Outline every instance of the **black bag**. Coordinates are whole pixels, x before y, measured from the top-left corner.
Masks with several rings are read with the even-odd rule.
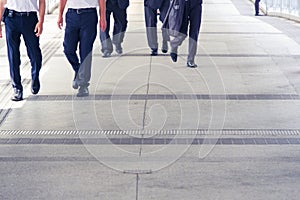
[[[4,23],[6,16],[7,18],[8,12],[8,8],[5,8],[3,13],[2,20]]]
[[[167,30],[168,34],[175,37],[179,35],[182,22],[183,15],[185,7],[185,1],[183,0],[171,0],[169,9],[168,10],[167,15],[163,23],[163,24],[162,28]]]

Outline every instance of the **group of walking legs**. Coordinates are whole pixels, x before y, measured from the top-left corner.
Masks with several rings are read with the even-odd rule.
[[[104,58],[110,57],[114,48],[117,54],[123,54],[122,44],[127,27],[127,9],[129,5],[129,0],[91,0],[87,1],[65,0],[60,0],[59,5],[59,11],[57,24],[59,28],[65,27],[65,32],[63,44],[64,49],[64,53],[74,72],[74,76],[72,87],[78,91],[77,96],[82,97],[90,95],[88,89],[91,76],[92,55],[93,45],[97,35],[97,24],[99,24],[100,33],[101,49]],[[147,40],[151,56],[157,56],[159,47],[157,32],[157,26],[158,18],[165,26],[162,30],[162,42],[161,49],[162,53],[167,53],[170,45],[170,56],[172,61],[176,62],[178,49],[186,37],[189,36],[189,45],[188,49],[187,66],[192,68],[197,67],[194,61],[197,49],[197,42],[201,23],[202,5],[202,0],[144,0],[144,9]],[[20,41],[20,36],[23,35],[32,67],[32,82],[31,89],[33,94],[37,94],[40,89],[39,73],[42,65],[42,57],[41,50],[39,46],[39,36],[42,31],[42,25],[44,21],[45,7],[45,0],[28,0],[29,4],[15,0],[0,0],[0,15],[5,17],[6,34],[12,83],[14,90],[13,101],[21,101],[23,98],[23,88],[21,83],[20,68],[20,53],[19,49]],[[114,22],[112,34],[112,39],[110,35],[111,14],[113,16]],[[181,34],[170,34],[172,27],[172,23],[177,25],[174,30]],[[63,15],[65,7],[68,8],[64,19]],[[2,37],[2,31],[0,28],[0,37]],[[99,7],[99,15],[97,12],[97,7]]]
[[[78,90],[77,97],[89,96],[89,92],[88,88],[91,75],[92,55],[93,45],[97,35],[97,24],[99,24],[100,33],[101,49],[104,58],[110,57],[115,47],[116,54],[122,54],[123,50],[122,45],[127,27],[127,9],[129,5],[129,0],[91,0],[87,1],[67,0],[60,0],[59,5],[59,12],[57,24],[59,28],[63,28],[63,15],[66,4],[68,8],[65,17],[65,32],[63,44],[65,56],[75,72],[72,87]],[[17,0],[0,0],[0,14],[1,20],[5,22],[8,55],[11,79],[14,92],[12,99],[14,101],[19,101],[23,99],[23,88],[20,73],[20,37],[23,36],[32,68],[31,72],[32,76],[31,93],[36,95],[40,89],[39,73],[42,66],[42,56],[39,44],[39,36],[42,34],[45,11],[45,0],[29,0],[25,2]],[[167,53],[170,49],[170,57],[173,62],[177,62],[178,52],[179,47],[188,36],[188,53],[186,66],[192,68],[198,67],[195,61],[197,49],[197,43],[200,29],[202,12],[202,0],[144,0],[144,10],[147,41],[150,51],[150,56],[157,56],[159,47],[158,41],[157,30],[158,19],[163,23],[162,30],[162,40],[161,49],[162,53]],[[260,0],[255,0],[255,15],[259,15],[259,4]],[[114,20],[112,36],[110,36],[111,14]],[[0,25],[0,39],[2,36],[2,29]],[[99,16],[96,8],[99,7]],[[79,49],[79,56],[76,54]]]

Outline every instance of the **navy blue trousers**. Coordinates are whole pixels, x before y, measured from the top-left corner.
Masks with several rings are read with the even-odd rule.
[[[108,0],[106,2],[106,17],[107,27],[105,31],[103,33],[100,29],[100,39],[102,48],[101,51],[103,52],[107,49],[110,53],[114,50],[113,49],[112,43],[116,45],[120,45],[123,41],[127,27],[127,22],[128,24],[127,18],[127,14],[126,9],[122,9],[118,7],[117,3],[113,3],[112,1]],[[112,42],[109,34],[110,30],[110,19],[112,13],[114,20],[114,24]]]
[[[255,14],[258,15],[259,13],[259,4],[260,0],[255,0]]]
[[[202,1],[198,0],[187,0],[189,1],[185,1],[185,8],[184,12],[181,26],[180,30],[180,34],[171,41],[170,42],[172,49],[173,52],[177,52],[177,49],[182,43],[187,36],[188,33],[189,39],[189,43],[188,56],[187,61],[194,61],[195,56],[197,51],[197,43],[200,29],[202,12]],[[193,4],[193,6],[190,5]]]
[[[144,6],[145,18],[146,27],[147,39],[149,47],[153,50],[157,50],[158,48],[157,28],[157,10],[147,6]],[[161,7],[159,8],[160,14],[159,18],[161,22],[163,22],[166,16],[169,6],[169,0],[164,0],[162,3]],[[163,41],[168,41],[170,40],[166,30],[164,28],[162,31],[162,37]]]
[[[98,17],[96,8],[90,8],[88,9],[81,9],[83,10],[78,12],[74,9],[68,9],[66,16],[66,24],[64,40],[63,44],[64,48],[64,52],[67,58],[73,69],[77,75],[76,80],[79,86],[88,86],[91,76],[92,53],[93,46],[97,33],[97,29]],[[78,47],[79,44],[79,58],[76,52]]]
[[[38,21],[37,14],[35,13],[31,13],[28,15],[24,15],[20,16],[16,14],[11,17],[6,16],[5,19],[6,40],[7,44],[8,55],[11,79],[13,88],[23,91],[23,88],[21,83],[20,68],[21,61],[20,58],[20,44],[21,40],[20,38],[22,34],[27,50],[27,53],[32,67],[31,72],[32,79],[33,81],[39,78],[39,74],[42,64],[42,57],[41,50],[39,44],[39,37],[36,37],[34,30],[36,25]]]

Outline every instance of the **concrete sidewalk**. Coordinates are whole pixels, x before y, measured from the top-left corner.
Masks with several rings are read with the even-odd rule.
[[[144,21],[143,2],[133,0],[128,10],[128,26],[123,47],[125,53],[119,57],[115,52],[111,58],[101,58],[99,37],[94,44],[92,75],[89,97],[77,98],[71,84],[74,75],[62,49],[63,33],[56,28],[56,14],[47,16],[41,44],[43,49],[44,63],[41,73],[41,92],[34,97],[30,92],[30,70],[23,45],[22,55],[25,101],[16,103],[9,100],[11,92],[4,41],[0,40],[0,90],[0,199],[177,199],[297,199],[300,171],[299,157],[300,153],[300,84],[299,77],[300,49],[299,24],[279,18],[269,17],[253,17],[253,6],[248,0],[206,0],[203,5],[203,18],[196,60],[199,68],[191,69],[186,67],[187,41],[180,47],[178,63],[173,63],[167,54],[159,52],[159,56],[151,57],[147,44]]]

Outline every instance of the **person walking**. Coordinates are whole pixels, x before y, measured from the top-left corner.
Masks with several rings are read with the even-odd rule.
[[[172,0],[165,20],[163,24],[163,29],[167,29],[169,34],[174,38],[170,40],[171,50],[170,56],[173,62],[177,62],[177,56],[178,48],[186,38],[188,33],[189,39],[188,53],[187,60],[187,67],[195,68],[197,65],[194,61],[197,50],[197,43],[200,29],[202,12],[202,0]]]
[[[255,8],[255,16],[260,16],[259,11],[259,6],[260,0],[255,0],[254,6]]]
[[[169,6],[169,4],[170,0],[144,0],[144,12],[145,16],[146,30],[148,45],[150,47],[151,51],[151,55],[154,56],[158,55],[158,47],[157,28],[157,20],[158,10],[159,12],[159,18],[161,22],[163,22],[166,16]],[[162,28],[162,49],[161,49],[163,53],[167,53],[168,49],[168,42],[170,39],[168,34],[166,30]]]
[[[121,44],[123,41],[127,27],[127,12],[126,10],[129,5],[129,0],[106,0],[106,15],[107,27],[104,31],[100,31],[100,39],[102,48],[101,50],[103,54],[103,57],[110,57],[113,50],[113,47],[112,42],[115,46],[115,50],[118,54],[122,54],[123,50]],[[112,41],[109,34],[110,28],[110,17],[112,13],[114,20],[114,25]]]
[[[61,30],[63,26],[63,13],[67,3],[68,3],[68,9],[66,13],[66,23],[64,39],[63,44],[65,54],[75,73],[75,75],[72,86],[75,90],[79,88],[77,95],[79,97],[89,96],[89,92],[88,88],[91,75],[92,54],[93,46],[97,33],[97,22],[98,24],[97,6],[100,6],[99,12],[100,18],[99,23],[101,31],[104,31],[106,27],[105,8],[105,0],[87,0],[83,1],[71,0],[60,0],[59,7],[59,11],[57,25]],[[76,53],[78,47],[79,45],[79,59]]]
[[[40,89],[40,83],[39,76],[40,70],[42,66],[42,55],[39,42],[39,38],[43,31],[43,27],[45,11],[45,0],[28,0],[24,1],[16,0],[0,0],[0,17],[5,24],[6,39],[9,65],[11,80],[14,93],[11,100],[15,101],[19,101],[23,100],[23,88],[21,80],[20,69],[21,60],[20,59],[20,49],[21,35],[22,35],[27,51],[28,56],[30,60],[31,66],[31,76],[32,80],[31,85],[31,90],[32,94],[37,94]],[[0,25],[0,38],[4,37],[2,36],[2,29]]]

